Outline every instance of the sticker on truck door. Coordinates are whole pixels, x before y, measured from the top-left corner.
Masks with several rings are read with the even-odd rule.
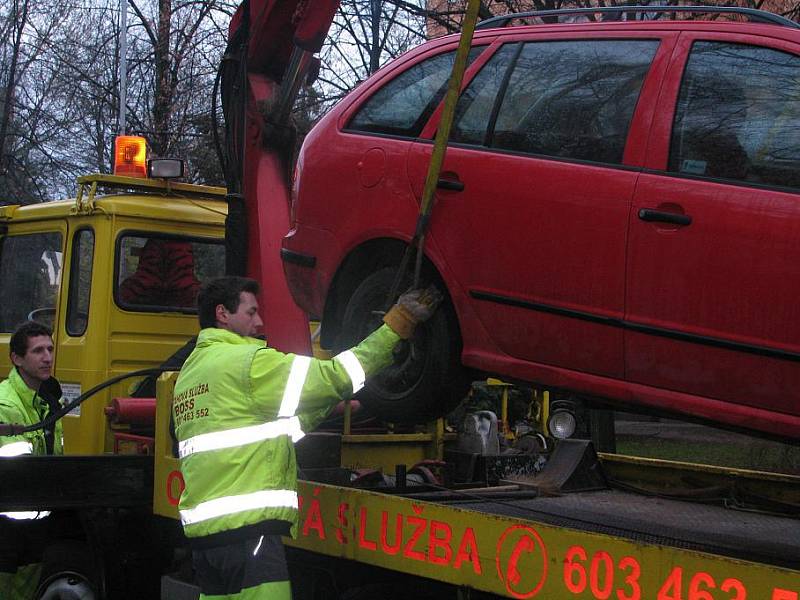
[[[61,383],[62,395],[65,405],[71,402],[81,395],[81,385],[76,383]],[[71,410],[66,414],[80,417],[80,404]]]

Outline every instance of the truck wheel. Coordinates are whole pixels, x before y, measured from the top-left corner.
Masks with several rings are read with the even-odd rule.
[[[55,543],[44,550],[41,582],[36,595],[37,600],[96,600],[99,596],[96,591],[93,575],[97,570],[88,547],[84,543],[69,541]]]
[[[413,338],[407,342],[402,342],[396,347],[394,363],[369,380],[365,388],[355,396],[369,413],[384,420],[401,423],[420,423],[446,415],[462,400],[467,390],[465,371],[460,363],[461,342],[454,311],[447,298],[429,321],[419,326]],[[356,344],[381,325],[387,297],[396,273],[395,268],[382,268],[368,275],[355,289],[345,307],[341,329],[336,346],[340,351]],[[410,283],[406,283],[400,290],[406,289]]]

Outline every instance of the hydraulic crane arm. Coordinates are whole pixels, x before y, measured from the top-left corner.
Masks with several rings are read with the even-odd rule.
[[[299,87],[322,44],[340,0],[244,0],[231,21],[228,44],[221,68],[222,104],[225,116],[227,153],[224,166],[228,191],[229,216],[226,222],[227,270],[229,274],[245,274],[260,282],[262,313],[270,345],[282,350],[310,354],[307,316],[293,302],[287,286],[280,257],[280,241],[290,228],[290,171],[295,141],[289,117]]]

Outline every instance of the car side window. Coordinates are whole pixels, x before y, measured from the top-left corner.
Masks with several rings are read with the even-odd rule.
[[[800,187],[800,57],[783,51],[749,45],[718,42],[696,42],[692,48],[682,82],[673,127],[668,165],[670,172],[796,188]]]
[[[507,81],[508,68],[519,50],[519,44],[508,44],[498,50],[482,68],[480,72],[462,93],[459,99],[450,136],[450,142],[481,145],[487,142],[486,136],[492,117],[492,113],[498,94]]]
[[[494,128],[491,146],[501,149],[541,155],[615,164],[621,163],[628,131],[642,84],[658,46],[658,40],[576,40],[526,43],[517,61],[502,101]]]
[[[455,52],[450,51],[427,59],[415,65],[390,81],[368,99],[351,120],[346,129],[364,132],[416,138],[445,94],[447,84],[454,62]],[[474,47],[469,53],[468,64],[472,62],[487,46]]]

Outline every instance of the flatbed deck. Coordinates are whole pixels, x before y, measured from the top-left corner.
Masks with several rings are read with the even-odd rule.
[[[599,598],[678,600],[711,600],[727,598],[763,598],[769,600],[798,600],[800,596],[800,515],[782,515],[744,510],[723,499],[731,492],[722,485],[716,497],[711,487],[704,488],[703,503],[611,488],[544,496],[531,486],[506,485],[472,490],[367,490],[304,480],[301,484],[301,519],[297,539],[288,543],[305,550],[424,577],[511,598]],[[794,500],[794,490],[800,491],[793,477],[778,481]]]
[[[615,490],[606,490],[566,494],[561,496],[499,501],[488,499],[481,502],[470,500],[448,502],[447,505],[466,510],[529,521],[623,538],[633,541],[701,552],[800,570],[800,520],[725,507],[642,495]]]

